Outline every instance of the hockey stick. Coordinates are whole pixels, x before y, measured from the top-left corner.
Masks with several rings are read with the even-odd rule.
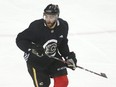
[[[104,73],[97,73],[88,69],[85,68],[80,66],[76,66],[79,68],[89,72],[94,74],[97,75],[101,76],[102,77],[107,78],[106,74]]]
[[[86,71],[94,74],[102,77],[107,78],[106,74],[104,73],[98,73],[93,71],[80,66],[75,66],[78,68]],[[50,58],[52,58],[59,61],[64,63],[67,64],[68,64],[68,62],[58,58],[53,56],[45,55],[48,56]]]

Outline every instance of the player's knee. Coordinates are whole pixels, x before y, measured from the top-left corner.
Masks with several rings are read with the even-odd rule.
[[[67,87],[68,85],[68,78],[65,74],[65,76],[62,76],[54,78],[54,87]]]

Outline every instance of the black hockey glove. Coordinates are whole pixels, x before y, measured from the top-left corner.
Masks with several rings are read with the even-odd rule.
[[[44,49],[42,46],[34,44],[32,44],[31,48],[28,49],[28,51],[35,55],[39,57],[41,57],[45,54]]]
[[[66,57],[67,67],[73,70],[75,70],[77,66],[77,60],[74,52],[70,52],[68,56]]]

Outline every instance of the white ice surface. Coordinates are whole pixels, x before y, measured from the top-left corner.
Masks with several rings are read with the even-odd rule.
[[[77,57],[78,61],[78,65],[96,72],[101,73],[101,72],[105,73],[108,77],[108,79],[101,77],[83,70],[79,69],[78,68],[74,71],[68,69],[69,73],[69,78],[70,82],[68,87],[116,87],[116,0],[0,0],[0,87],[34,87],[31,78],[28,73],[25,61],[23,58],[23,51],[19,50],[15,43],[16,35],[23,30],[27,28],[32,21],[37,19],[42,18],[43,13],[43,9],[50,3],[54,3],[59,5],[60,9],[60,17],[68,21],[70,30],[69,31],[69,43],[70,49],[76,52]],[[53,81],[50,87],[53,87]]]

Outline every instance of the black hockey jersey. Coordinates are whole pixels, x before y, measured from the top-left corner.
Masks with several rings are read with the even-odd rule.
[[[45,48],[45,53],[50,55],[52,56],[56,56],[56,57],[60,54],[64,57],[66,57],[69,53],[68,41],[67,37],[68,31],[68,23],[62,19],[58,18],[57,23],[57,25],[53,28],[55,29],[49,29],[46,25],[44,19],[35,20],[35,21],[31,23],[29,27],[17,35],[16,42],[17,46],[23,51],[26,53],[28,53],[28,49],[31,47],[32,43],[38,44],[42,46],[43,46],[44,50]]]

